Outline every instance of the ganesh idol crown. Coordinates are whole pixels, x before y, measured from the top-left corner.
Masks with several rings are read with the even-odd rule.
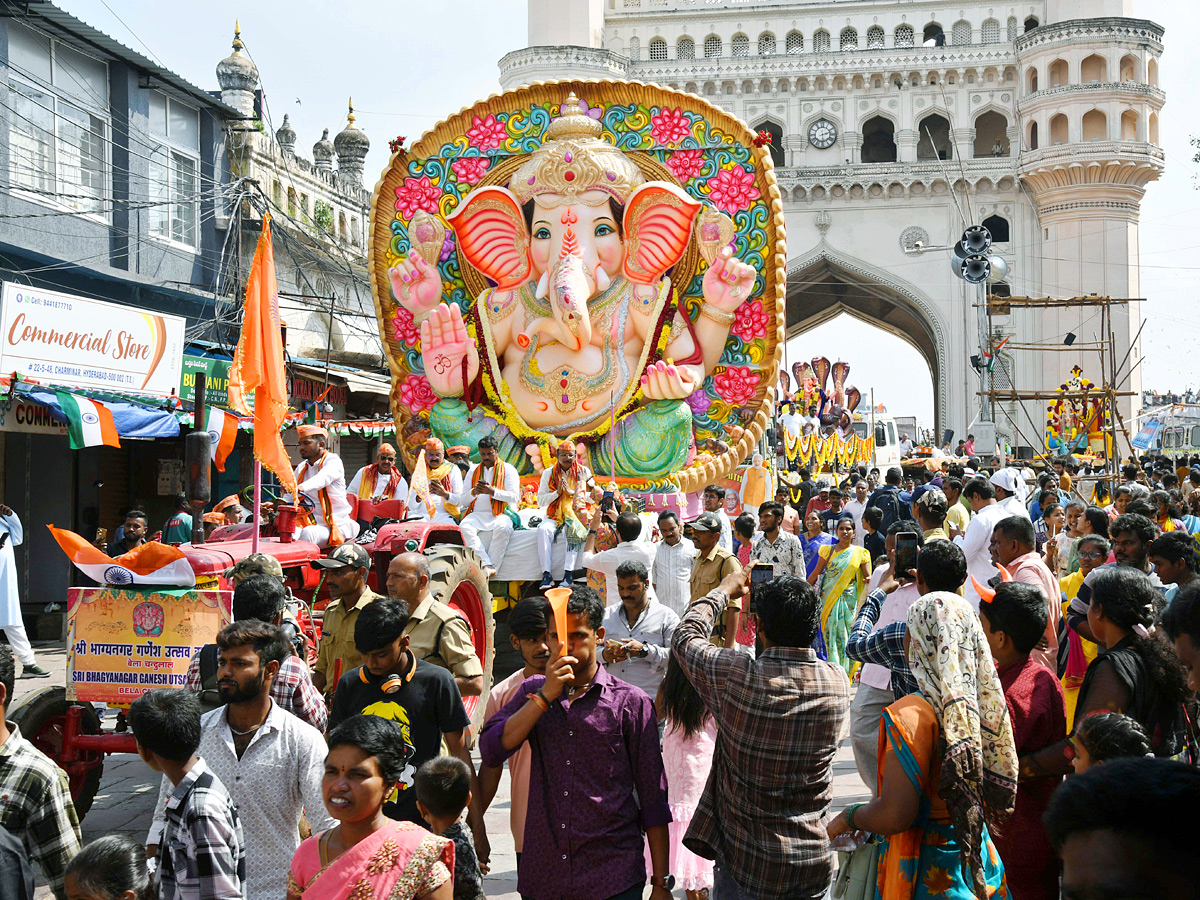
[[[696,97],[633,82],[587,81],[537,84],[494,96],[437,125],[409,149],[395,152],[374,193],[369,254],[377,318],[393,375],[392,408],[408,464],[427,434],[473,449],[484,434],[498,438],[502,456],[524,475],[541,471],[557,441],[567,439],[584,445],[592,468],[634,490],[695,490],[735,469],[761,436],[771,416],[773,388],[782,350],[785,245],[782,212],[768,148],[744,124]]]

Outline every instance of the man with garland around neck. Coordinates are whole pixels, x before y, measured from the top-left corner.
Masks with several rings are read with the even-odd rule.
[[[431,436],[426,442],[424,450],[430,488],[428,494],[413,487],[408,492],[408,512],[410,520],[439,522],[456,525],[459,509],[454,501],[464,493],[462,474],[457,465],[446,458],[443,441]]]
[[[508,513],[509,507],[515,511],[520,499],[520,479],[515,467],[499,459],[499,442],[489,434],[478,441],[480,462],[472,466],[466,475],[464,491],[453,498],[455,504],[467,512],[460,522],[465,544],[479,555],[490,579],[502,563],[514,528],[513,522]],[[490,550],[485,549],[479,537],[481,531],[491,532]]]
[[[303,459],[294,471],[299,493],[312,501],[312,509],[301,514],[296,539],[314,543],[321,547],[335,547],[346,541],[355,539],[359,532],[359,525],[351,516],[351,508],[346,496],[345,470],[340,457],[326,449],[330,433],[319,425],[300,425],[298,429],[300,454]],[[284,497],[291,499],[290,493]]]
[[[383,500],[404,499],[408,493],[408,484],[396,464],[397,451],[391,444],[385,442],[379,447],[375,463],[360,468],[347,487],[348,492],[362,499],[372,500],[376,502]]]
[[[537,500],[540,507],[546,510],[546,517],[538,527],[538,555],[543,577],[540,587],[547,588],[553,585],[551,571],[554,545],[560,537],[566,542],[566,553],[562,585],[571,587],[579,553],[587,537],[588,528],[581,515],[584,503],[595,494],[596,488],[592,471],[579,459],[576,446],[569,441],[563,441],[555,447],[556,463],[542,473]]]

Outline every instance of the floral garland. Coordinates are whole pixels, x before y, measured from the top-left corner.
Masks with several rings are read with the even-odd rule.
[[[873,436],[865,439],[855,435],[843,438],[835,434],[821,435],[815,432],[793,437],[784,429],[785,457],[790,461],[798,461],[802,464],[820,469],[831,468],[835,463],[842,467],[867,463],[871,459],[875,448]]]

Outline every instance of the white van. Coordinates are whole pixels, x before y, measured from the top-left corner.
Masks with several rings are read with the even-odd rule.
[[[868,467],[877,467],[884,473],[888,467],[900,465],[901,459],[899,430],[893,417],[884,413],[874,413],[875,454],[874,460]],[[858,413],[852,427],[859,437],[865,439],[870,436],[871,415],[867,412],[860,421]]]

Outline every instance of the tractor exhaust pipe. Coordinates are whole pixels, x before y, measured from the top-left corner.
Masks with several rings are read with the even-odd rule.
[[[192,511],[192,544],[197,545],[205,543],[203,511],[211,500],[211,464],[212,442],[207,430],[206,386],[207,376],[196,379],[195,385],[193,430],[185,437],[185,464],[187,484],[187,495]]]

